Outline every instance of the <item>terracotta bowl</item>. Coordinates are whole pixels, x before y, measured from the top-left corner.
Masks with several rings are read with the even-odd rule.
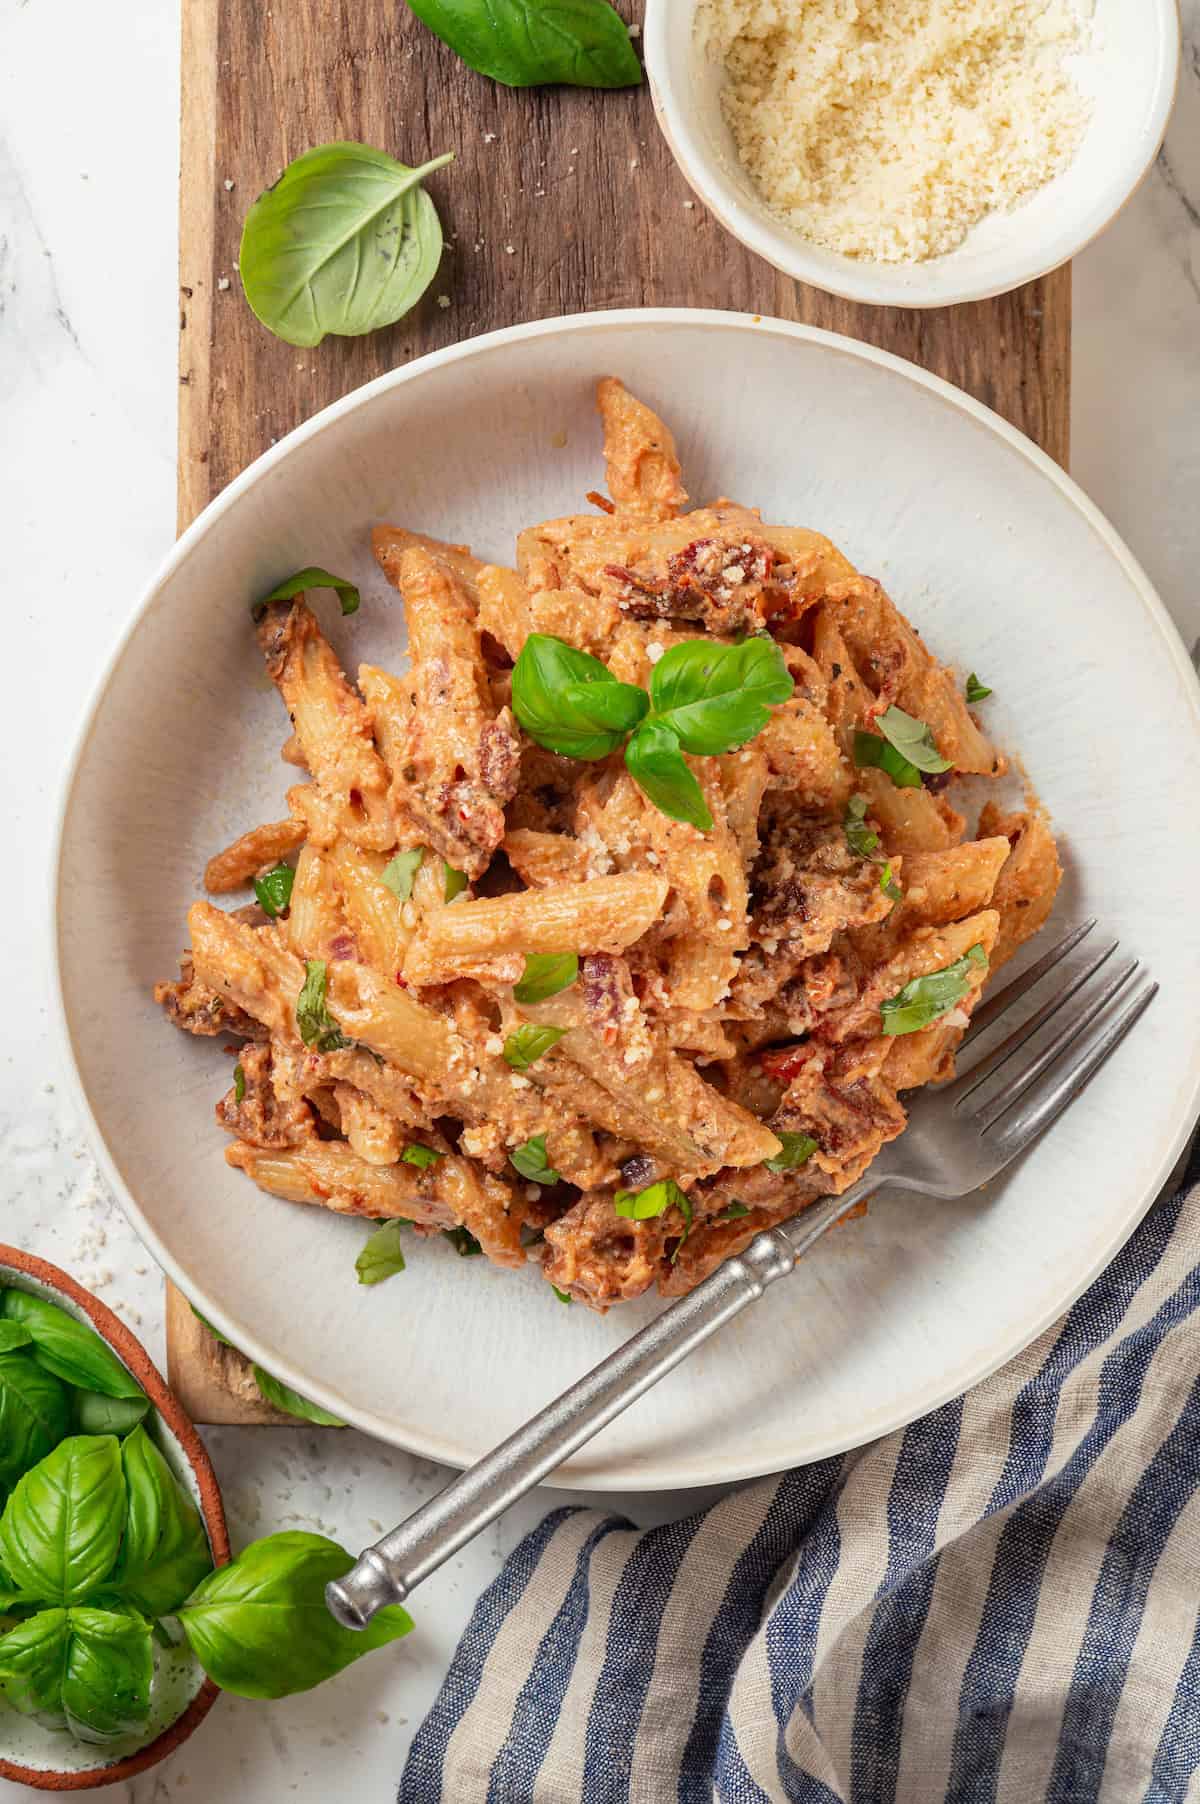
[[[101,1748],[80,1744],[0,1705],[0,1778],[49,1791],[79,1791],[124,1782],[154,1766],[181,1745],[210,1711],[219,1689],[209,1680],[184,1646],[172,1658],[161,1653],[147,1740],[130,1739]],[[220,1492],[209,1457],[196,1431],[139,1341],[116,1315],[55,1265],[0,1243],[0,1288],[21,1289],[45,1296],[96,1331],[125,1364],[149,1397],[157,1415],[157,1444],[176,1475],[201,1510],[216,1566],[229,1562],[230,1549]]]

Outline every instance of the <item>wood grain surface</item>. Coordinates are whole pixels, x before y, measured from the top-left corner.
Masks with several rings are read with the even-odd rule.
[[[598,94],[579,90],[508,91],[471,72],[395,0],[183,0],[180,277],[179,529],[274,440],[350,390],[430,350],[519,321],[614,307],[688,305],[755,312],[809,323],[867,340],[927,367],[996,409],[1065,465],[1069,448],[1070,268],[995,300],[935,311],[874,310],[798,285],[740,247],[694,199],[657,131],[648,88]],[[391,328],[357,339],[327,339],[315,350],[295,349],[273,338],[252,316],[239,290],[236,261],[242,221],[253,200],[300,151],[333,139],[362,140],[415,165],[451,148],[457,160],[428,181],[448,242],[441,270],[417,309]],[[246,1398],[246,1376],[175,1301],[168,1316],[171,1381],[197,1420],[217,1421],[280,1419]]]

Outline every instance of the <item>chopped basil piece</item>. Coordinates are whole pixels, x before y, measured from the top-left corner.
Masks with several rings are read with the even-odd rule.
[[[966,955],[943,969],[912,980],[893,997],[881,1004],[882,1030],[885,1035],[898,1035],[922,1030],[963,1000],[971,987],[971,971],[973,967],[986,967],[988,960],[982,945],[971,946]]]
[[[294,881],[294,869],[284,862],[280,862],[260,877],[254,879],[253,885],[257,901],[267,915],[275,919],[289,907]]]
[[[563,1304],[570,1305],[573,1299],[570,1293],[561,1290],[552,1284],[551,1287],[557,1299]]]
[[[973,672],[969,674],[965,688],[965,697],[968,704],[973,704],[983,700],[993,693],[991,688],[981,683],[976,674]]]
[[[423,848],[418,847],[397,853],[380,874],[380,881],[402,902],[410,898],[416,873],[419,869],[423,858]]]
[[[343,1035],[336,1021],[327,1009],[327,966],[324,960],[308,960],[306,964],[306,978],[296,1003],[296,1019],[303,1043],[322,1053],[328,1053],[348,1046],[352,1043]]]
[[[579,965],[578,956],[574,953],[557,954],[526,954],[524,974],[513,989],[514,999],[520,1004],[535,1004],[551,997],[572,985],[577,980]]]
[[[880,879],[880,888],[883,894],[891,901],[898,902],[903,899],[903,890],[893,876],[892,866],[890,862],[883,867]]]
[[[557,1043],[567,1030],[527,1023],[508,1036],[504,1042],[503,1055],[506,1061],[513,1070],[523,1072],[528,1069]]]
[[[444,901],[448,904],[458,895],[467,888],[468,880],[465,874],[443,861],[444,891]]]
[[[875,767],[883,770],[897,787],[921,787],[921,774],[917,767],[895,750],[886,740],[868,731],[857,729],[854,734],[853,753],[855,763],[861,768]]]
[[[645,1220],[659,1216],[672,1207],[677,1209],[684,1218],[684,1232],[672,1257],[673,1264],[692,1226],[692,1208],[690,1200],[673,1179],[660,1180],[639,1192],[619,1190],[614,1194],[613,1205],[616,1214],[626,1219]]]
[[[517,1147],[510,1154],[511,1163],[520,1175],[533,1183],[545,1186],[553,1186],[559,1182],[559,1173],[548,1164],[545,1135],[537,1135]]]
[[[851,796],[847,802],[843,823],[845,835],[851,851],[858,857],[869,859],[879,845],[879,835],[865,825],[868,802],[866,797],[857,794]]]
[[[244,1100],[246,1093],[246,1083],[245,1074],[240,1060],[235,1066],[233,1075],[234,1081],[233,1086],[234,1090],[235,1104],[239,1104]]]
[[[928,724],[909,715],[892,704],[878,719],[876,723],[884,737],[900,755],[922,772],[937,774],[953,769],[952,761],[941,756],[934,741],[931,729]]]
[[[420,1169],[427,1169],[433,1166],[444,1156],[442,1152],[419,1143],[412,1143],[403,1150],[400,1160]]]
[[[343,616],[355,613],[360,605],[359,589],[347,580],[336,576],[319,567],[307,567],[278,583],[268,594],[258,599],[252,606],[251,613],[255,622],[261,619],[269,603],[278,600],[291,600],[313,588],[329,588],[337,594]]]
[[[781,1153],[764,1161],[767,1169],[779,1173],[795,1169],[805,1164],[818,1147],[818,1141],[806,1134],[780,1130],[776,1135],[781,1143]]]
[[[750,1210],[746,1205],[735,1199],[715,1219],[720,1222],[728,1222],[750,1215]]]
[[[355,1267],[359,1284],[371,1286],[407,1269],[401,1244],[401,1223],[394,1219],[380,1227],[371,1235],[358,1255]]]
[[[452,1229],[443,1230],[443,1235],[454,1247],[460,1257],[472,1257],[482,1254],[482,1248],[478,1240],[464,1227],[460,1225]]]

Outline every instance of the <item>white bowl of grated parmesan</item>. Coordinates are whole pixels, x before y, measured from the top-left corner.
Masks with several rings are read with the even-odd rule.
[[[1180,41],[1177,0],[647,0],[646,59],[659,122],[682,172],[700,199],[738,239],[785,273],[839,296],[868,303],[920,308],[980,299],[1013,289],[1067,261],[1110,223],[1153,162],[1169,118],[1177,81]]]

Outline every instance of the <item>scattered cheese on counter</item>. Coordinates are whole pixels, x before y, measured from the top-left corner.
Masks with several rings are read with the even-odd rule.
[[[697,26],[705,51],[727,68],[722,105],[742,163],[773,211],[813,242],[842,254],[889,262],[915,262],[952,250],[987,212],[1009,209],[1063,169],[1079,147],[1090,109],[1064,67],[1065,58],[1084,47],[1084,26],[1072,0],[703,0]]]

